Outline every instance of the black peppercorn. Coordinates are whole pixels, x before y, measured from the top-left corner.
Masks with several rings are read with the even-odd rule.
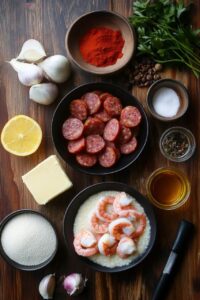
[[[163,141],[163,148],[166,153],[167,154],[175,158],[181,157],[186,154],[187,151],[189,146],[188,140],[187,136],[179,132],[172,132],[165,137]]]

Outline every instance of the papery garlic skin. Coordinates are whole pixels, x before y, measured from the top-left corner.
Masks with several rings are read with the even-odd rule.
[[[67,293],[68,294],[71,296],[73,295],[77,295],[81,293],[86,285],[86,283],[87,279],[83,278],[83,276],[81,274],[77,273],[73,273],[64,278],[63,285],[63,286]]]
[[[39,286],[39,292],[43,299],[53,299],[53,296],[55,288],[56,281],[55,280],[55,274],[50,274],[48,275],[47,275],[40,281]]]
[[[47,56],[43,46],[40,42],[34,39],[30,39],[23,43],[23,45],[21,51],[17,58],[17,60],[20,60],[31,63],[35,63],[40,61],[44,59]]]
[[[45,60],[38,64],[42,69],[44,73],[44,75],[47,79],[56,83],[62,83],[66,81],[69,77],[71,73],[71,68],[70,64],[68,60],[65,56],[61,55],[54,55],[45,59]]]
[[[9,62],[14,69],[18,74],[19,81],[24,85],[27,86],[32,86],[32,85],[40,83],[43,79],[43,73],[42,69],[38,66],[33,64],[23,63],[25,62],[20,62],[15,59],[13,59]]]
[[[58,90],[57,86],[53,83],[41,83],[32,86],[29,91],[29,98],[34,101],[40,104],[47,105],[49,105],[55,101],[58,95]]]

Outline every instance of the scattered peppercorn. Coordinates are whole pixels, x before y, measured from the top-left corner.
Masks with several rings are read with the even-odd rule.
[[[189,146],[189,141],[186,135],[182,133],[178,132],[173,132],[167,135],[166,136],[163,141],[163,149],[166,153],[167,154],[173,158],[178,158],[183,156],[187,153]]]

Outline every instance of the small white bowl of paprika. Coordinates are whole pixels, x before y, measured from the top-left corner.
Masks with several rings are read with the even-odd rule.
[[[112,74],[122,69],[129,62],[132,57],[136,47],[136,41],[134,29],[131,27],[126,18],[116,13],[108,11],[94,11],[83,15],[76,20],[70,27],[67,32],[65,40],[65,44],[69,60],[84,71],[98,75],[105,75]]]

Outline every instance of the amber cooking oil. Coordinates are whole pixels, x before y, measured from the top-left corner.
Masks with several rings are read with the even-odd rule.
[[[176,169],[168,168],[160,168],[153,172],[150,176],[147,182],[147,193],[149,198],[152,202],[154,204],[158,207],[164,209],[173,209],[178,207],[185,203],[189,197],[190,193],[190,185],[188,180],[185,174]]]

